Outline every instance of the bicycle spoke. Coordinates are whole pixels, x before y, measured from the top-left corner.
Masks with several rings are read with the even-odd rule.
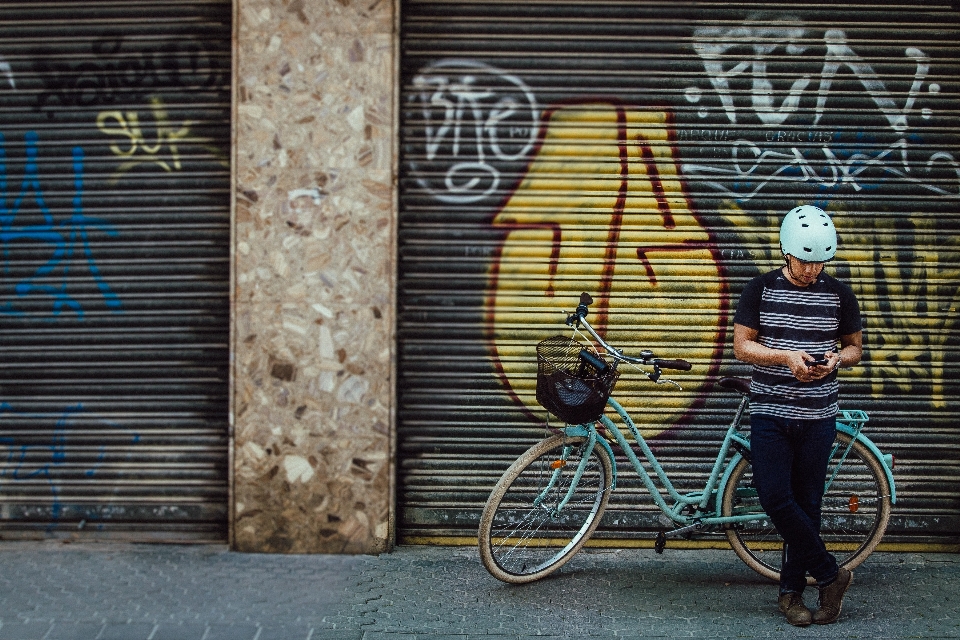
[[[843,458],[838,470],[833,463],[829,471],[830,483],[821,505],[821,536],[840,564],[849,568],[855,567],[869,555],[882,536],[889,518],[890,496],[882,465],[865,446],[838,432],[834,452]],[[724,493],[723,504],[723,515],[758,514],[758,520],[736,525],[728,530],[728,538],[735,551],[747,564],[763,575],[778,579],[783,542],[769,518],[761,516],[762,512],[752,481],[752,473],[748,462],[744,459],[738,465]]]
[[[561,510],[558,506],[564,502],[577,475],[586,446],[584,438],[576,439],[576,447],[571,447],[571,439],[554,438],[536,446],[527,453],[525,463],[507,472],[491,498],[481,522],[481,556],[493,575],[509,581],[524,581],[550,572],[566,562],[595,528],[608,498],[612,473],[610,461],[599,446],[595,446],[569,499]],[[568,448],[562,456],[557,454],[558,448]],[[563,459],[564,465],[555,464]]]

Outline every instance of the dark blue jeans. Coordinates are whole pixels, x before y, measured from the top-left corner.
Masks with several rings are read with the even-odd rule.
[[[755,484],[761,504],[785,542],[779,592],[803,592],[808,572],[819,584],[826,584],[836,577],[838,569],[836,559],[828,552],[820,535],[821,507],[827,465],[835,434],[835,419],[817,420],[796,420],[753,414],[750,419],[751,427],[751,458]]]

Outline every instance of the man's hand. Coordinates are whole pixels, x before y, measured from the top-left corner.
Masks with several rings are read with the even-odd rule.
[[[814,358],[805,352],[799,352],[804,360],[805,376],[798,375],[798,371],[791,368],[795,376],[798,380],[805,381],[810,381],[824,378],[836,369],[840,361],[840,357],[838,353],[829,351],[824,354],[825,363],[821,365],[814,364]]]
[[[784,353],[784,363],[789,368],[796,379],[802,382],[808,382],[822,378],[829,374],[832,370],[831,365],[831,360],[827,359],[827,364],[819,365],[814,365],[815,357],[804,351],[793,351]],[[827,355],[835,357],[836,354],[828,353]]]

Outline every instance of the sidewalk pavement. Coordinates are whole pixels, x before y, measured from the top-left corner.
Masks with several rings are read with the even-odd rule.
[[[960,638],[960,555],[925,553],[876,553],[857,570],[837,625],[799,629],[786,624],[776,605],[776,587],[746,568],[731,551],[649,550],[585,550],[555,576],[522,587],[499,583],[482,568],[475,547],[403,547],[382,556],[288,556],[233,553],[222,547],[141,545],[69,545],[52,542],[2,542],[0,552],[0,640],[371,640],[569,638],[704,637],[765,638]],[[807,603],[815,606],[815,593],[808,591]]]

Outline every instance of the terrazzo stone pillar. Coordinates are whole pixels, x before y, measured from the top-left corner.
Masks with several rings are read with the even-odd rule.
[[[234,331],[232,545],[238,551],[284,553],[374,553],[390,549],[392,538],[392,398],[394,251],[395,6],[392,0],[235,0]]]

